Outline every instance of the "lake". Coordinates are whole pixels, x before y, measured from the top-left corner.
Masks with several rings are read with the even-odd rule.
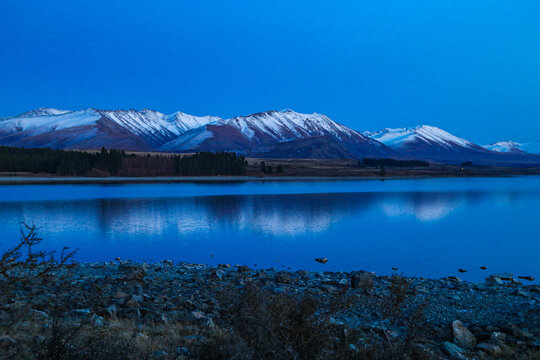
[[[529,177],[396,180],[261,181],[255,182],[204,182],[133,184],[0,185],[0,248],[11,246],[18,237],[22,220],[38,225],[46,247],[60,249],[63,245],[79,249],[76,258],[80,261],[110,261],[117,257],[141,261],[157,261],[165,259],[208,264],[245,264],[250,266],[316,270],[367,270],[382,274],[392,273],[392,266],[407,275],[436,278],[455,275],[467,280],[481,280],[495,271],[540,277],[540,176]],[[318,257],[328,257],[328,264],[319,264],[313,260]],[[458,268],[467,269],[467,273],[459,273]],[[488,266],[486,271],[481,271],[480,266]]]

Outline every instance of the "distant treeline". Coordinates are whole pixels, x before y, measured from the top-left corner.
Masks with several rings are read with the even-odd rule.
[[[389,158],[378,159],[372,158],[363,158],[362,161],[359,161],[357,166],[362,167],[421,167],[425,167],[430,166],[428,162],[417,160],[397,160]]]
[[[186,176],[239,175],[245,175],[247,166],[247,162],[243,156],[238,156],[234,153],[216,153],[204,152],[183,156],[144,155],[128,154],[119,150],[107,150],[103,148],[98,152],[94,153],[82,151],[70,151],[47,148],[28,149],[0,146],[0,172],[21,172],[44,173],[72,176],[171,176],[175,175]]]

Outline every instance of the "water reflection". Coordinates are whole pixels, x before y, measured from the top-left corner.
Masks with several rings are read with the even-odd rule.
[[[257,190],[275,192],[261,195],[244,194],[240,195],[186,196],[180,186],[152,185],[137,187],[146,198],[134,197],[133,187],[81,188],[85,198],[76,198],[78,188],[73,186],[56,188],[61,194],[58,200],[45,200],[35,194],[25,201],[0,200],[0,247],[5,247],[18,238],[21,219],[41,226],[40,232],[48,247],[58,248],[65,245],[79,249],[78,258],[83,261],[111,260],[118,256],[135,260],[168,258],[178,260],[217,264],[222,263],[258,264],[262,266],[286,266],[318,270],[341,270],[364,269],[387,273],[393,265],[410,274],[434,277],[456,275],[471,279],[480,279],[486,274],[477,269],[481,264],[499,272],[517,272],[538,277],[540,273],[536,257],[540,250],[538,235],[538,214],[540,210],[539,179],[516,182],[511,179],[492,181],[478,179],[442,183],[438,181],[417,183],[405,182],[404,191],[398,191],[400,183],[351,182],[320,186],[322,190],[331,188],[334,193],[291,193],[315,189],[315,184],[278,184],[258,185]],[[331,259],[326,265],[315,263],[313,258],[322,256]],[[459,268],[469,268],[467,274],[453,274]],[[229,187],[222,185],[215,192],[227,193]],[[179,197],[165,196],[172,188]],[[286,194],[274,194],[282,189]],[[388,186],[384,192],[380,186]]]
[[[51,231],[79,230],[99,228],[102,234],[114,234],[118,233],[158,235],[162,234],[172,227],[180,234],[186,235],[230,227],[234,229],[256,231],[278,236],[285,235],[317,234],[325,231],[333,225],[348,217],[361,218],[364,213],[381,212],[388,217],[413,217],[420,222],[441,220],[464,205],[470,205],[487,197],[492,198],[494,194],[477,192],[410,192],[408,193],[348,193],[326,194],[222,196],[145,199],[95,199],[95,200],[0,203],[0,216],[4,219],[11,219],[11,222],[25,220],[44,226]],[[519,200],[519,194],[498,196],[499,201],[510,202]]]

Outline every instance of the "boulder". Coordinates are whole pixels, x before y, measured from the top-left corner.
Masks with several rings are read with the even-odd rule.
[[[459,346],[463,348],[473,348],[476,344],[476,339],[474,336],[459,320],[455,320],[452,324],[452,328],[454,337],[454,343]]]
[[[501,280],[510,281],[513,279],[513,274],[511,273],[495,273],[497,274],[492,274],[491,277],[497,277],[501,279]]]
[[[237,266],[237,271],[240,273],[245,274],[250,272],[251,270],[248,266],[244,265],[240,266]]]
[[[351,287],[354,289],[360,289],[369,294],[373,293],[374,283],[373,275],[370,273],[364,272],[362,273],[356,273],[351,276]]]
[[[484,342],[482,342],[476,346],[476,348],[485,352],[489,355],[495,357],[499,357],[502,353],[502,348],[499,346],[495,344]]]
[[[453,343],[447,341],[443,343],[443,349],[446,354],[450,356],[451,359],[467,360],[468,358],[465,353],[465,350],[461,348]]]
[[[502,285],[503,283],[502,279],[496,276],[491,276],[485,279],[485,280],[487,284],[496,285]]]
[[[225,275],[225,273],[223,270],[219,269],[212,269],[210,273],[210,279],[215,280],[222,280]]]
[[[276,275],[275,280],[277,283],[281,283],[288,284],[292,282],[290,274],[287,272],[284,271],[280,272]]]

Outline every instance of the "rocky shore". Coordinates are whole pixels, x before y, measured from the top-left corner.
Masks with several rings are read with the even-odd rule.
[[[408,278],[399,275],[377,276],[364,271],[338,272],[281,271],[276,269],[255,270],[245,266],[220,265],[216,267],[168,261],[149,264],[119,261],[112,263],[86,263],[61,266],[38,282],[10,285],[0,277],[0,359],[66,359],[70,358],[107,359],[342,359],[540,359],[540,285],[525,285],[510,274],[493,275],[481,283],[466,282],[454,277],[442,279]]]

